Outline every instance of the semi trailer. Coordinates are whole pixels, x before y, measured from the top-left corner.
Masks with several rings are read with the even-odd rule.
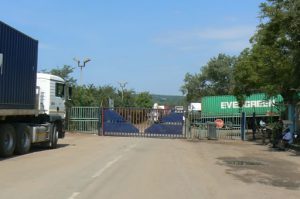
[[[46,146],[50,148],[57,148],[57,143],[59,138],[63,138],[65,133],[64,127],[65,113],[65,100],[68,100],[70,93],[65,81],[60,77],[49,74],[37,73],[38,47],[38,41],[0,21],[0,157],[8,157],[14,154],[24,154],[28,152],[33,144],[38,144]]]

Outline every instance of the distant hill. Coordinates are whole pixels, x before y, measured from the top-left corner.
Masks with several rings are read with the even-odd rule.
[[[182,105],[184,104],[184,97],[182,96],[163,95],[160,95],[152,94],[153,101],[154,103],[158,103],[160,105],[167,105],[171,106]]]

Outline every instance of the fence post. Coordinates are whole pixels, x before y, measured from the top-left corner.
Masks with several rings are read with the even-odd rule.
[[[245,133],[246,125],[246,116],[245,112],[242,112],[241,119],[241,138],[244,142],[246,139],[246,131]]]
[[[101,136],[101,107],[99,107],[98,112],[98,117],[97,115],[98,119],[98,123],[97,121],[98,127],[97,125],[98,131],[98,136]]]
[[[104,122],[103,124],[104,118],[104,112],[103,107],[99,107],[98,116],[98,136],[103,136],[104,134]]]
[[[187,110],[185,114],[184,112],[184,135],[186,139],[190,139],[192,138],[192,134],[191,130],[192,132],[191,123],[191,118],[190,118],[191,116],[189,112]]]
[[[65,125],[65,129],[67,129],[67,131],[70,131],[70,127],[68,126],[70,126],[69,123],[70,118],[68,117],[70,117],[70,113],[69,113],[71,109],[71,107],[67,107],[66,110]]]
[[[102,107],[102,118],[101,116],[102,122],[102,135],[105,136],[105,123],[104,125],[105,121],[105,108]]]

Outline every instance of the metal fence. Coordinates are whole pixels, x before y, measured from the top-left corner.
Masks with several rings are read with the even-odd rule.
[[[242,125],[242,119],[241,114],[223,115],[222,114],[211,116],[213,115],[205,115],[198,112],[190,112],[187,116],[187,122],[186,122],[189,127],[187,131],[187,138],[210,139],[217,139],[236,140],[240,140],[242,135],[241,133],[242,131],[241,127]]]
[[[184,132],[183,112],[175,112],[169,109],[156,109],[134,108],[117,108],[109,109],[111,108],[88,107],[73,107],[68,110],[68,120],[67,122],[69,131],[85,133],[89,133],[113,136],[130,136],[153,137],[163,137],[182,138],[185,136]]]
[[[93,134],[98,133],[99,128],[101,123],[101,109],[98,107],[73,107],[68,110],[67,114],[68,122],[68,131],[78,132],[85,133],[91,133]]]
[[[110,136],[129,136],[152,137],[186,138],[211,139],[215,139],[238,140],[242,139],[242,119],[241,114],[223,115],[205,115],[198,112],[177,112],[167,109],[156,109],[134,108],[114,108],[114,109],[94,107],[73,107],[68,110],[68,130],[75,132],[98,134]]]
[[[135,108],[124,108],[104,109],[103,112],[104,117],[103,118],[102,130],[104,135],[117,136],[130,136],[153,137],[159,137],[180,138],[184,137],[183,128],[183,112],[175,112],[169,109],[157,109]]]

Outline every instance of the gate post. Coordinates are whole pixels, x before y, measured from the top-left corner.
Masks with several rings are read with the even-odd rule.
[[[182,133],[184,137],[184,138],[189,139],[191,139],[192,135],[191,137],[191,124],[190,120],[192,118],[190,118],[191,116],[189,112],[188,111],[184,111],[183,114],[183,126]]]
[[[103,124],[104,118],[104,114],[103,107],[99,107],[98,116],[98,136],[103,136],[104,134],[104,122]]]
[[[186,114],[187,113],[183,112],[183,119],[182,117],[183,123],[182,132],[185,138],[186,136]]]
[[[241,119],[241,140],[245,141],[246,139],[246,131],[245,133],[246,125],[246,116],[245,112],[242,112]]]

